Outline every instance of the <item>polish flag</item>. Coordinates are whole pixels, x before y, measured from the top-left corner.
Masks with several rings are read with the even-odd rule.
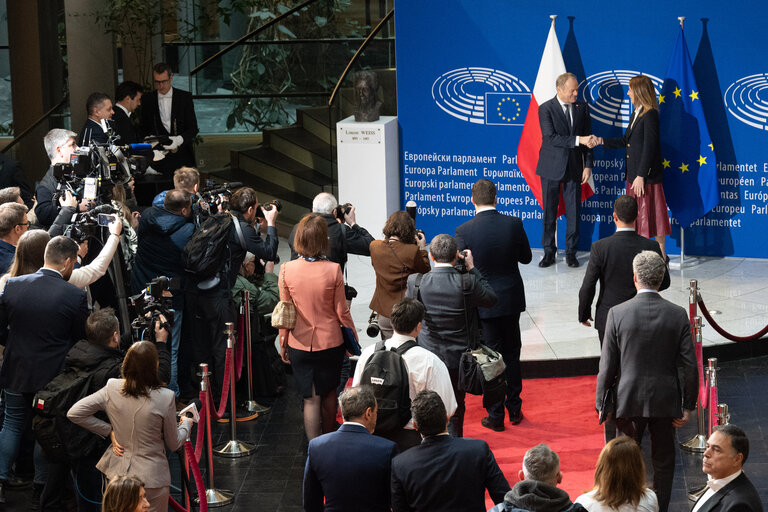
[[[540,104],[553,98],[556,94],[556,78],[567,71],[565,66],[555,29],[555,23],[556,15],[551,15],[552,22],[537,75],[529,108],[526,117],[518,147],[517,164],[531,190],[539,204],[543,206],[542,197],[541,181],[536,171],[542,139],[538,110]],[[582,185],[582,202],[594,194],[594,182],[591,175],[589,181]],[[561,194],[558,210],[558,216],[565,213],[565,209]]]

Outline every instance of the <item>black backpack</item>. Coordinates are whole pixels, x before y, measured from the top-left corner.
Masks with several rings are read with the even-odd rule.
[[[234,217],[227,213],[221,213],[208,217],[194,233],[182,251],[185,270],[195,275],[197,279],[202,280],[215,276],[225,265],[229,256],[226,250]]]
[[[366,363],[362,373],[360,385],[369,385],[377,398],[378,416],[375,433],[378,434],[395,432],[403,428],[411,418],[408,369],[403,359],[403,354],[411,348],[417,346],[416,342],[412,340],[407,341],[396,348],[387,350],[383,341],[379,340],[376,345],[373,353]]]
[[[36,393],[33,402],[36,413],[32,423],[34,436],[43,449],[47,458],[53,462],[64,462],[103,450],[105,442],[101,437],[71,422],[66,416],[67,411],[76,402],[88,395],[93,373],[77,369],[68,369],[54,378],[41,390]]]

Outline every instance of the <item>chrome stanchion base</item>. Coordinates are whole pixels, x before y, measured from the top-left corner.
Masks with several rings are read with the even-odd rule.
[[[688,497],[689,501],[694,502],[695,502],[707,491],[708,487],[705,485],[699,489],[692,491],[688,493]]]
[[[234,497],[234,493],[228,490],[211,489],[207,489],[205,495],[208,507],[212,508],[224,506],[228,505],[233,502]],[[200,501],[199,496],[193,501],[199,505]]]
[[[213,450],[214,454],[220,456],[230,458],[235,458],[247,456],[254,452],[256,448],[256,446],[252,444],[236,440],[231,440]]]
[[[245,407],[249,412],[253,412],[263,414],[270,411],[270,407],[264,406],[252,400],[250,400],[245,402]]]
[[[693,436],[690,440],[680,445],[682,450],[693,453],[703,453],[706,449],[707,437],[701,434],[698,434]]]

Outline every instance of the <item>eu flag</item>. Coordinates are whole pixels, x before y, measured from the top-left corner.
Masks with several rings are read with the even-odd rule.
[[[685,228],[716,206],[719,199],[715,155],[706,122],[685,38],[681,28],[659,99],[661,148],[664,170],[664,190],[669,208],[681,226]],[[706,100],[717,101],[721,99],[709,98]]]

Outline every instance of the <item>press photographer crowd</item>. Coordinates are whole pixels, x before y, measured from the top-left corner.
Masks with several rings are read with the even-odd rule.
[[[391,214],[383,227],[384,240],[376,240],[356,222],[356,207],[321,192],[288,237],[292,260],[281,264],[277,255],[280,202],[260,203],[255,189],[239,183],[201,184],[191,148],[197,129],[189,94],[171,87],[171,69],[162,63],[154,68],[155,91],[145,96],[139,129],[129,117],[143,101],[141,87],[128,81],[118,87],[114,108],[110,97],[96,92],[87,101],[88,120],[81,133],[52,128],[42,140],[51,165],[32,195],[22,182],[0,190],[0,333],[1,356],[0,511],[11,494],[34,488],[29,510],[126,511],[168,511],[171,485],[170,457],[205,424],[195,425],[201,387],[200,364],[208,364],[211,400],[217,405],[229,384],[227,323],[238,325],[238,309],[247,290],[250,328],[253,353],[241,366],[253,365],[252,378],[237,381],[237,405],[227,408],[221,421],[235,422],[248,395],[267,405],[283,392],[289,372],[300,395],[308,446],[302,498],[304,510],[394,511],[419,510],[485,510],[486,490],[499,511],[666,510],[672,475],[654,471],[654,490],[647,488],[641,451],[631,437],[619,436],[607,443],[597,462],[594,489],[574,502],[557,486],[562,477],[558,455],[543,443],[528,450],[519,481],[511,488],[485,441],[463,438],[466,393],[481,395],[487,413],[480,425],[495,433],[522,422],[519,319],[525,308],[524,284],[518,266],[533,260],[522,220],[496,211],[496,185],[482,178],[471,188],[476,217],[457,228],[454,236],[439,233],[429,243],[416,225],[416,204]],[[366,333],[377,341],[362,350],[349,307],[358,294],[345,277],[349,254],[370,257],[376,281]],[[729,425],[716,430],[703,457],[713,479],[734,474],[748,456],[748,441],[741,430]],[[645,288],[658,290],[666,267],[659,252],[644,251],[634,259],[632,270]],[[150,205],[138,206],[133,187],[149,172],[172,176],[174,188],[158,193]],[[631,226],[638,210],[633,198],[619,199],[615,216]],[[719,460],[725,451],[733,455],[732,467]],[[590,319],[594,282],[583,321]],[[344,424],[336,422],[339,405]]]

